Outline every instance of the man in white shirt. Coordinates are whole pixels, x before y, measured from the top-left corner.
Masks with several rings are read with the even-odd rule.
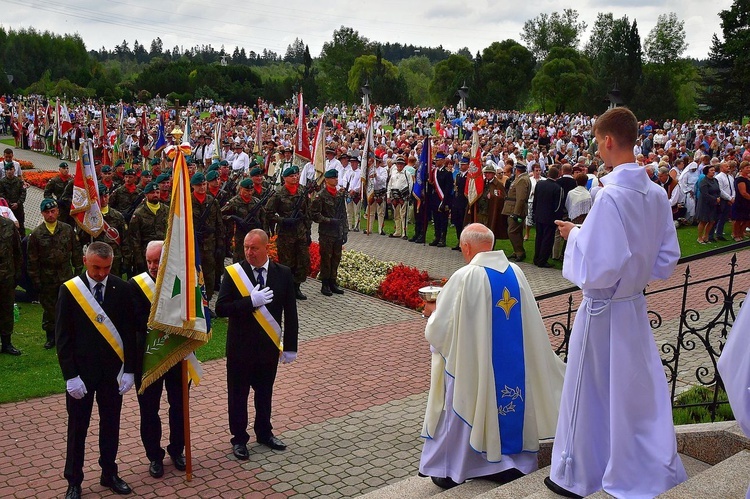
[[[374,156],[375,167],[369,171],[368,185],[372,186],[372,195],[368,194],[368,211],[369,215],[368,222],[368,227],[369,233],[372,233],[376,214],[378,219],[378,231],[381,235],[385,235],[384,228],[384,221],[386,209],[387,187],[387,180],[388,172],[384,166],[381,158]]]
[[[406,218],[407,206],[410,194],[410,179],[405,170],[405,166],[406,162],[403,156],[398,156],[395,165],[391,167],[388,183],[388,198],[392,205],[395,225],[394,232],[388,236],[394,238],[402,237],[408,239],[406,236]]]
[[[715,175],[720,188],[720,196],[719,215],[713,229],[709,239],[713,238],[722,241],[726,241],[724,234],[724,227],[729,218],[732,206],[734,203],[736,192],[734,178],[730,173],[731,161],[722,161],[719,167],[721,171]]]
[[[205,136],[205,147],[203,155],[203,162],[205,166],[210,166],[213,160],[213,156],[216,150],[215,146],[212,142],[211,136]]]
[[[237,172],[246,173],[249,167],[250,161],[248,154],[244,151],[241,143],[233,145],[235,150],[234,157],[232,163],[232,168],[233,172]]]
[[[332,147],[326,147],[325,152],[326,159],[325,164],[325,170],[336,169],[339,178],[342,178],[343,174],[343,167],[341,163],[335,156],[336,150]]]
[[[357,152],[349,157],[349,165],[344,175],[344,187],[348,193],[346,203],[347,220],[349,224],[349,230],[353,232],[359,232],[361,216],[360,210],[361,204],[361,177],[362,171],[360,168],[360,158]]]

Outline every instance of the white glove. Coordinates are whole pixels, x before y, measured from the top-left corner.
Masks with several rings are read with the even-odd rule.
[[[284,364],[288,364],[294,362],[297,358],[297,352],[289,351],[283,351],[280,356],[280,360],[279,358],[280,363]]]
[[[251,291],[250,295],[253,307],[258,308],[261,306],[271,303],[274,295],[273,290],[267,287],[260,289],[260,285],[256,283],[256,285]]]
[[[66,380],[66,390],[73,398],[77,399],[81,399],[87,394],[87,390],[85,385],[80,376],[75,376],[77,377]]]
[[[134,373],[124,373],[121,381],[119,387],[119,395],[123,395],[133,388],[134,384]]]

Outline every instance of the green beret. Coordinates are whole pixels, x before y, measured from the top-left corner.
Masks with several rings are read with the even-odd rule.
[[[251,178],[253,176],[261,175],[263,174],[263,170],[261,168],[255,167],[250,170],[250,174]]]
[[[98,186],[99,194],[101,196],[108,195],[108,191],[107,187],[103,184],[100,183]]]
[[[59,168],[69,168],[69,167],[68,163],[63,161],[59,164]]]
[[[150,182],[145,186],[144,190],[144,194],[147,194],[159,190],[158,184],[155,182]]]
[[[43,199],[40,205],[40,211],[45,211],[54,208],[58,206],[56,201],[54,199],[48,198],[44,198],[46,199]]]
[[[191,164],[195,164],[196,162],[191,155],[186,155],[185,158],[186,164],[190,165]]]
[[[213,170],[214,171],[209,171],[205,177],[206,181],[211,181],[219,178],[219,174],[217,171]]]
[[[222,166],[229,166],[229,165],[228,161],[224,160],[223,160],[219,162],[219,165]]]
[[[169,175],[162,173],[156,177],[155,182],[156,183],[158,184],[163,182],[169,180]]]
[[[152,159],[150,165],[152,166],[159,165],[161,161],[160,158],[156,158],[156,157]]]
[[[144,170],[141,172],[141,176],[143,177],[146,176],[150,177],[153,175],[151,170]]]
[[[253,187],[253,183],[251,179],[247,178],[244,178],[240,183],[240,187],[244,188],[248,188],[248,189]]]
[[[219,164],[215,163],[214,163],[208,168],[208,172],[217,171],[219,170]]]
[[[14,169],[14,164],[11,160],[11,162],[4,162],[4,170],[10,170]]]
[[[190,181],[190,185],[198,185],[203,183],[206,182],[206,178],[204,174],[200,172],[196,172],[193,176]]]
[[[220,164],[220,162],[218,158],[213,158],[212,164]]]
[[[335,168],[331,168],[324,173],[324,178],[338,178],[338,172]]]
[[[126,175],[137,175],[136,171],[132,168],[128,168],[130,169],[126,169],[123,174]]]
[[[101,170],[102,173],[111,173],[112,171],[112,167],[108,165],[106,165],[102,167]]]
[[[255,166],[259,165],[259,164],[254,157],[250,162],[249,167],[251,168]]]
[[[120,166],[125,164],[124,160],[120,159],[117,159],[114,165],[115,169],[116,168]]]
[[[293,166],[289,166],[283,171],[282,176],[283,177],[287,177],[296,173],[298,173],[297,169]]]

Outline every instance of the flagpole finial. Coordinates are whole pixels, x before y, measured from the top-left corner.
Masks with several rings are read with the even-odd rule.
[[[175,145],[176,144],[180,144],[181,140],[182,137],[184,133],[183,132],[179,127],[180,126],[175,126],[173,130],[169,134],[173,136]]]

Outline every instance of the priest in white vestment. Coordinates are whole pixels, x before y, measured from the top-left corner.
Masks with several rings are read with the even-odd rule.
[[[643,291],[651,279],[666,279],[672,274],[680,255],[670,204],[663,189],[649,179],[644,168],[635,163],[632,151],[637,135],[637,119],[627,108],[613,108],[596,120],[595,133],[600,153],[606,164],[616,168],[600,181],[605,185],[598,193],[591,210],[579,229],[569,222],[556,221],[562,236],[568,240],[563,267],[563,276],[582,289],[584,297],[577,313],[570,338],[568,362],[552,456],[551,475],[544,482],[552,491],[571,497],[587,496],[601,489],[614,497],[633,499],[654,497],[687,479],[677,451],[671,404],[665,375],[650,326]]]
[[[425,440],[420,463],[420,473],[431,477],[438,486],[448,488],[471,478],[482,477],[505,482],[536,470],[539,440],[552,437],[554,433],[565,368],[564,363],[554,354],[531,289],[523,273],[517,265],[510,263],[502,251],[492,251],[494,236],[491,230],[480,224],[470,224],[461,234],[460,247],[468,265],[454,273],[440,293],[424,332],[432,351],[431,383],[422,435]]]

